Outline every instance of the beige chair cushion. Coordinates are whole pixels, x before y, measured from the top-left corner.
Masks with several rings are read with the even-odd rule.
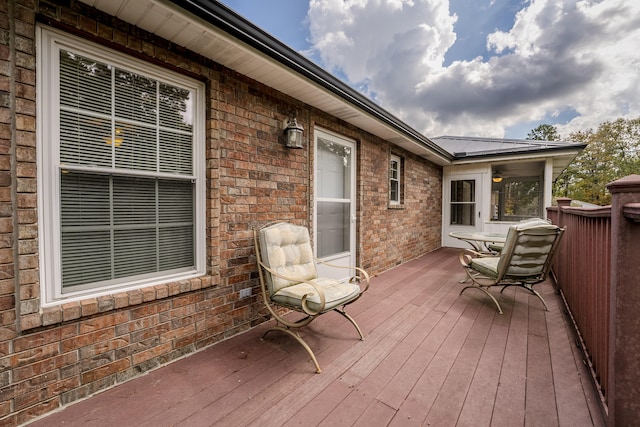
[[[542,219],[534,219],[515,224],[510,227],[497,267],[497,271],[501,272],[506,268],[505,276],[519,277],[526,276],[534,276],[543,272],[546,260],[550,250],[556,238],[558,227]],[[510,251],[514,251],[508,266],[504,263],[508,262],[505,255],[509,255]]]
[[[271,296],[284,288],[297,284],[301,281],[316,279],[317,273],[310,241],[310,237],[307,228],[287,223],[280,223],[260,229],[259,234],[260,249],[263,263],[278,274],[295,279],[294,282],[266,274],[265,279]]]
[[[323,278],[317,278],[310,280],[316,284],[323,290],[325,297],[325,306],[323,312],[331,310],[353,299],[359,295],[360,291],[360,287],[356,284]],[[286,306],[299,307],[303,296],[307,293],[307,303],[313,311],[318,311],[320,307],[320,300],[312,285],[304,283],[284,287],[272,295],[272,301]]]
[[[500,257],[496,256],[495,257],[491,256],[492,257],[483,257],[473,258],[471,262],[471,267],[485,276],[491,278],[497,278],[497,268]]]
[[[314,311],[318,311],[320,307],[320,297],[312,285],[303,281],[311,281],[323,290],[325,298],[325,306],[323,312],[331,310],[359,296],[361,289],[359,285],[326,278],[318,278],[308,231],[306,227],[297,226],[289,223],[279,223],[261,229],[259,237],[260,247],[263,262],[276,273],[295,280],[286,280],[270,274],[265,274],[265,278],[271,299],[278,304],[291,307],[300,307],[304,296],[307,295],[307,304]]]

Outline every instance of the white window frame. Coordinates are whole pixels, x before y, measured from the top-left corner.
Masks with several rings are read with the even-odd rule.
[[[58,30],[38,25],[36,29],[37,51],[37,118],[38,214],[41,303],[44,307],[141,288],[174,281],[189,279],[206,274],[206,216],[206,173],[204,132],[205,118],[205,88],[203,83],[91,42],[86,41]],[[80,55],[122,68],[153,79],[190,90],[194,94],[193,129],[193,174],[190,178],[194,184],[195,201],[194,206],[194,252],[195,268],[189,271],[108,285],[103,287],[62,293],[60,192],[59,161],[60,138],[59,49],[68,50]]]
[[[402,202],[402,160],[400,156],[394,154],[390,154],[389,171],[389,204],[392,206],[400,206]],[[393,198],[391,189],[394,182],[397,183],[397,189],[396,198]],[[397,164],[396,177],[393,176],[394,171],[393,166],[394,162]]]

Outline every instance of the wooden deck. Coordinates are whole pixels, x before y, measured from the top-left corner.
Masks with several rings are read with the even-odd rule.
[[[503,306],[504,315],[499,315],[490,300],[480,291],[470,290],[459,296],[463,272],[457,261],[458,250],[444,248],[372,278],[370,290],[348,310],[363,330],[367,340],[359,342],[356,331],[339,315],[330,313],[314,321],[303,335],[315,352],[323,372],[317,375],[305,351],[291,337],[273,332],[263,341],[259,339],[271,322],[68,407],[32,424],[36,426],[210,426],[355,426],[506,426],[527,425],[550,426],[604,426],[595,393],[552,284],[537,285],[551,309],[545,312],[540,301],[522,289],[492,290]]]

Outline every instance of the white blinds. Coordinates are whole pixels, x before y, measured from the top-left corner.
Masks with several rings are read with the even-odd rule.
[[[191,116],[193,109],[193,95],[191,91],[62,50],[60,54],[60,146],[62,290],[76,290],[164,275],[195,268],[194,218],[193,131]]]

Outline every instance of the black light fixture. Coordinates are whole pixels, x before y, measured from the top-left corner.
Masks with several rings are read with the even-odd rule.
[[[502,174],[500,172],[496,171],[495,171],[492,176],[492,180],[494,183],[498,183],[502,182],[503,178]]]
[[[285,119],[285,126],[284,130],[285,136],[285,144],[287,148],[298,149],[303,148],[303,134],[304,128],[297,123],[297,112],[292,112],[289,118]]]

